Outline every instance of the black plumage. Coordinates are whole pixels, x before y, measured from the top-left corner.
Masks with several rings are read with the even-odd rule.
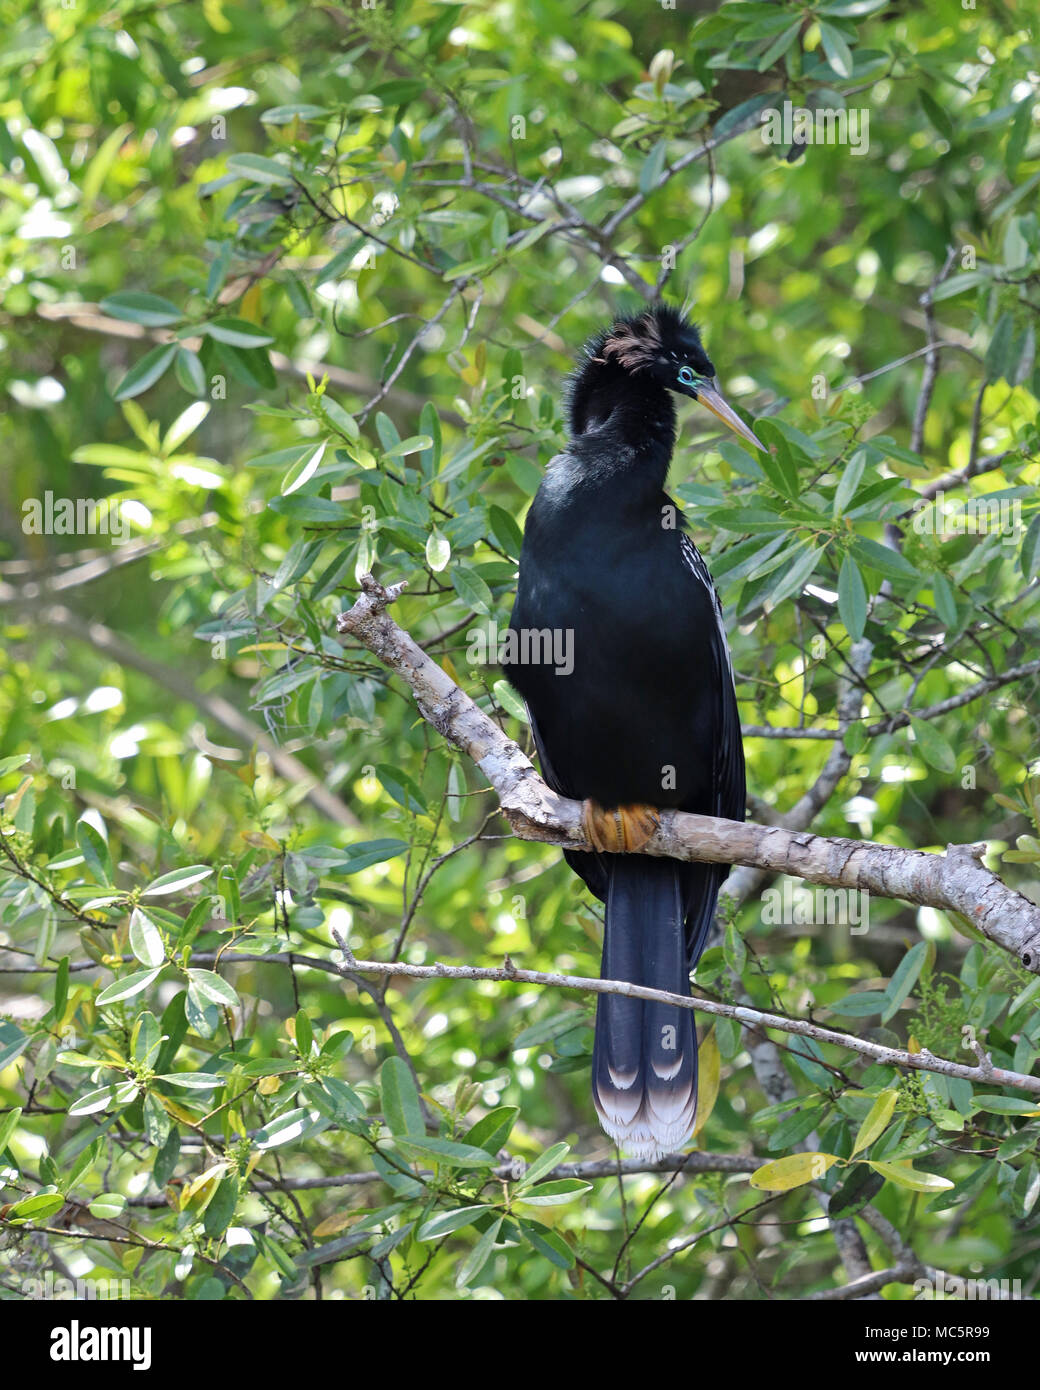
[[[572,382],[569,404],[571,438],[566,451],[551,460],[527,519],[511,628],[518,633],[551,630],[574,663],[506,663],[506,674],[527,703],[543,775],[556,792],[602,807],[667,807],[743,820],[745,812],[744,762],[730,657],[719,601],[707,569],[664,488],[677,430],[673,391],[699,400],[756,447],[762,447],[722,398],[696,329],[675,309],[661,304],[617,321],[590,343]],[[707,941],[726,868],[629,853],[567,852],[567,861],[606,906],[602,975],[688,995],[689,976]],[[605,1131],[632,1154],[651,1157],[673,1150],[690,1138],[697,1097],[697,1042],[693,1011],[600,994],[596,1016],[592,1095]],[[616,849],[630,840],[610,838],[616,818],[607,814],[600,843]],[[518,640],[515,651],[538,651],[539,643]]]

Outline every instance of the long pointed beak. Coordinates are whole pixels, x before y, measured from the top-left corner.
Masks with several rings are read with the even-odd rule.
[[[722,395],[715,385],[697,385],[695,398],[741,438],[763,452],[768,452],[765,447],[752,431],[738,416]]]

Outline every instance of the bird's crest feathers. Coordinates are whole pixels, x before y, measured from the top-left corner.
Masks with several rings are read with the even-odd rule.
[[[615,360],[630,373],[650,367],[664,354],[678,348],[701,347],[697,329],[680,310],[669,304],[660,302],[639,313],[619,318],[601,338],[596,356],[604,361]]]
[[[616,398],[617,387],[625,377],[643,380],[653,378],[662,385],[674,387],[674,371],[686,363],[699,376],[713,377],[714,370],[705,353],[697,327],[683,310],[663,301],[617,316],[612,325],[589,340],[571,382],[568,402],[572,432],[577,435],[582,433],[607,410]]]

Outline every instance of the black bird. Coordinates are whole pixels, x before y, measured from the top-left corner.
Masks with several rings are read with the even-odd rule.
[[[706,945],[726,867],[620,852],[644,845],[658,823],[652,808],[665,807],[744,820],[745,770],[733,675],[720,604],[705,562],[684,530],[681,515],[663,490],[677,433],[673,392],[699,401],[754,447],[764,447],[724,400],[695,326],[670,305],[660,304],[618,320],[588,344],[569,393],[570,443],[550,464],[527,517],[506,673],[527,704],[544,780],[559,794],[584,801],[584,827],[595,852],[566,851],[567,861],[606,906],[602,976],[688,995],[690,973]],[[693,1011],[612,995],[597,997],[592,1096],[605,1132],[635,1156],[652,1157],[677,1149],[692,1133],[697,1101],[697,1038]],[[556,638],[554,662],[532,659],[551,650]]]

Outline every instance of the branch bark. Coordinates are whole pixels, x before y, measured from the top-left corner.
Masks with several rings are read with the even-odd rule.
[[[786,828],[662,810],[659,828],[641,852],[683,860],[737,864],[793,875],[817,884],[863,891],[958,913],[984,935],[1013,954],[1032,972],[1040,975],[1040,907],[1004,883],[982,863],[986,844],[950,845],[944,855],[840,838],[828,838]],[[517,837],[588,850],[581,827],[581,804],[551,792],[522,751],[385,612],[407,585],[403,582],[386,589],[366,574],[359,599],[337,619],[338,633],[355,638],[410,685],[422,716],[449,742],[469,756],[488,778]]]

